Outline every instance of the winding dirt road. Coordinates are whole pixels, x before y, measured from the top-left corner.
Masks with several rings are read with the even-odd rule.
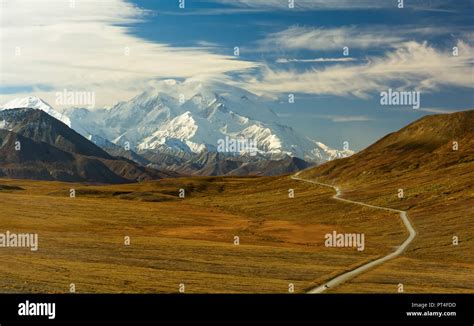
[[[331,198],[341,201],[367,207],[399,213],[402,221],[409,233],[408,237],[394,252],[365,264],[358,267],[350,271],[344,273],[331,279],[325,283],[308,291],[308,293],[314,294],[323,292],[330,288],[333,288],[341,284],[370,269],[398,256],[403,253],[416,236],[416,232],[408,217],[407,212],[400,210],[384,207],[376,206],[346,199],[340,198],[341,192],[340,188],[332,185],[319,182],[298,177],[301,171],[290,177],[295,180],[332,188],[336,191],[336,195]]]

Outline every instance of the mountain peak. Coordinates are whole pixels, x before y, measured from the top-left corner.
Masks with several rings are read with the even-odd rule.
[[[307,138],[288,126],[268,107],[269,103],[257,95],[246,90],[219,80],[200,78],[191,78],[180,82],[172,79],[155,81],[141,94],[126,102],[120,102],[109,110],[99,110],[75,109],[67,110],[68,117],[57,112],[47,103],[36,97],[16,99],[4,105],[2,109],[29,108],[41,110],[64,123],[87,138],[99,136],[112,142],[117,145],[126,145],[138,150],[160,150],[181,155],[182,151],[187,154],[198,154],[204,151],[217,151],[219,143],[226,139],[236,142],[254,143],[258,152],[262,155],[277,155],[282,154],[317,163],[350,155],[352,152],[335,150]]]
[[[6,110],[22,108],[27,108],[40,110],[45,112],[70,127],[71,123],[70,119],[66,116],[53,109],[53,107],[43,100],[35,96],[30,96],[22,98],[16,98],[12,100],[0,107],[0,110]]]
[[[52,107],[47,103],[41,99],[35,96],[27,96],[29,97],[20,98],[16,98],[10,101],[1,107],[3,109],[25,108],[29,108],[38,109],[45,107],[52,109]]]
[[[217,151],[219,143],[226,139],[256,143],[258,153],[265,155],[283,154],[318,163],[333,159],[352,155],[351,151],[338,151],[308,139],[280,120],[264,99],[240,87],[218,80],[203,78],[190,78],[183,81],[175,80],[165,80],[153,81],[146,90],[129,101],[119,103],[106,112],[87,111],[87,114],[72,111],[68,112],[73,122],[73,128],[88,138],[87,130],[92,131],[118,145],[126,144],[137,150],[157,150],[173,153],[199,154],[203,151]]]

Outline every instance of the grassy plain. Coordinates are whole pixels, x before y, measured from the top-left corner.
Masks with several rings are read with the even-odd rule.
[[[295,292],[303,292],[338,274],[392,251],[406,238],[407,234],[397,214],[340,202],[330,199],[334,193],[329,189],[293,180],[289,176],[256,178],[210,177],[179,178],[133,184],[107,186],[21,180],[0,179],[0,232],[39,233],[39,249],[36,253],[24,248],[0,248],[0,292],[19,292],[68,293],[73,282],[78,293],[175,293],[183,282],[186,293],[288,293],[289,283],[294,284]],[[333,232],[365,233],[365,250],[361,252],[353,248],[325,248],[324,235]],[[400,280],[394,278],[384,282],[383,290],[392,292]],[[70,188],[76,189],[76,198],[69,198]],[[289,198],[288,189],[294,189],[296,198]],[[185,189],[185,198],[179,198],[179,189]],[[239,236],[240,245],[234,245],[234,236]],[[130,237],[130,246],[123,244],[126,236]]]

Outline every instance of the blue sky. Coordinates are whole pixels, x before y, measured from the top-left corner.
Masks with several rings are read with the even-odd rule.
[[[186,0],[184,10],[178,7],[179,0],[135,1],[105,0],[100,3],[90,0],[76,0],[73,9],[68,1],[60,0],[49,1],[7,0],[2,11],[2,47],[0,99],[4,103],[7,99],[34,93],[47,100],[57,89],[95,90],[99,105],[108,106],[137,94],[152,79],[176,78],[182,80],[199,75],[221,79],[264,96],[269,104],[286,122],[311,137],[338,148],[347,140],[356,151],[425,114],[470,109],[474,107],[473,82],[473,1],[404,0],[404,8],[397,8],[398,0],[295,0],[295,8],[289,9],[287,0],[220,0],[198,1]],[[379,94],[389,88],[421,92],[421,108],[417,110],[400,107],[381,107]],[[295,103],[287,103],[289,93],[295,94]],[[234,56],[234,46],[239,46],[240,56]],[[452,50],[456,45],[460,55],[452,56]],[[123,48],[129,48],[130,55],[123,56]],[[349,49],[349,56],[342,55],[346,45]],[[14,51],[21,48],[21,56]]]

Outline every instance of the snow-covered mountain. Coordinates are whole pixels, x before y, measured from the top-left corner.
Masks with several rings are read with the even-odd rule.
[[[100,136],[118,145],[130,144],[131,148],[139,151],[154,150],[176,153],[183,152],[198,154],[204,151],[218,151],[218,142],[227,139],[255,141],[259,153],[266,155],[288,155],[319,163],[341,157],[351,155],[352,151],[341,151],[333,149],[301,135],[291,127],[285,125],[273,111],[266,106],[261,98],[243,89],[220,82],[194,79],[189,79],[183,82],[168,80],[157,82],[154,86],[127,102],[121,102],[111,108],[92,111],[84,108],[69,109],[64,112],[71,120],[71,127],[88,138]]]
[[[172,80],[160,81],[141,94],[126,102],[121,102],[109,109],[101,109],[91,110],[83,108],[70,108],[61,113],[57,112],[47,103],[36,97],[29,97],[22,99],[16,99],[4,105],[0,109],[29,108],[42,110],[64,123],[97,145],[104,147],[111,142],[120,146],[127,146],[139,152],[150,150],[176,155],[186,154],[197,155],[203,152],[212,152],[221,151],[219,144],[225,140],[251,142],[259,157],[278,159],[287,156],[296,157],[309,161],[319,163],[351,155],[353,151],[332,149],[321,143],[301,135],[291,127],[284,124],[274,112],[268,108],[260,97],[243,89],[220,82],[195,79],[189,79],[183,82]],[[230,147],[225,149],[239,155],[246,155],[250,153]]]
[[[42,100],[33,96],[23,98],[16,98],[13,100],[0,107],[0,110],[4,110],[22,108],[29,108],[41,110],[45,112],[58,120],[62,121],[65,124],[71,127],[71,122],[69,118],[65,115],[53,109],[49,104]]]

